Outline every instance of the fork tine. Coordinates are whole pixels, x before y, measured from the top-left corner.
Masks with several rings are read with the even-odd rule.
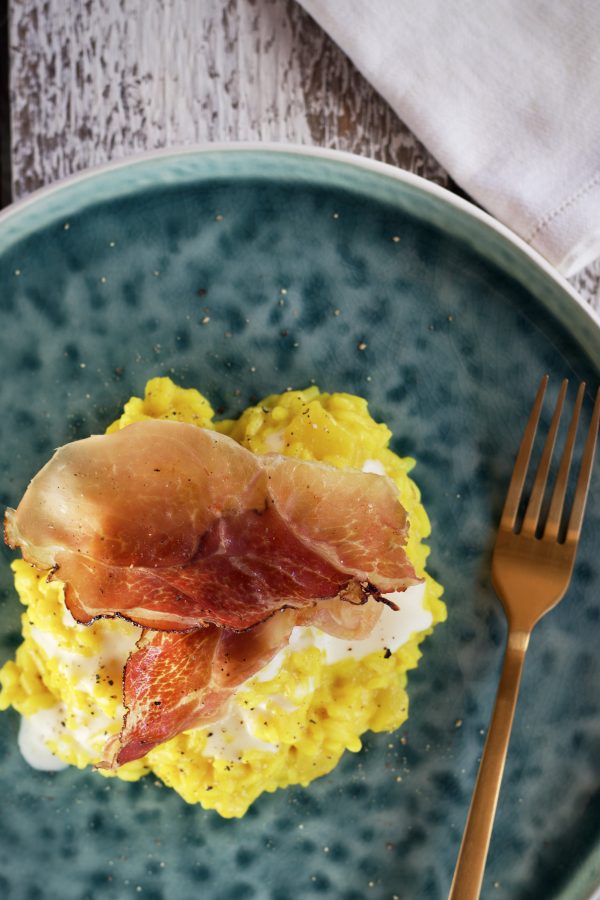
[[[509,530],[514,528],[515,523],[533,445],[549,376],[545,375],[542,380],[538,390],[532,411],[518,452],[501,519],[500,527]]]
[[[577,429],[585,391],[586,383],[582,382],[579,387],[566,441],[564,447],[559,469],[552,495],[551,502],[544,530],[543,537],[555,542],[558,538],[566,493]]]
[[[600,388],[597,389],[596,396],[592,418],[587,438],[571,511],[565,543],[576,543],[579,539],[585,508],[593,464],[600,418]]]
[[[568,383],[568,379],[563,379],[550,427],[538,467],[521,529],[522,534],[529,536],[534,536],[538,525],[539,517],[557,434]]]

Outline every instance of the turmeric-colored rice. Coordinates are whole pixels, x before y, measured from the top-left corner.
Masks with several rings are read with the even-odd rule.
[[[152,750],[144,759],[123,766],[114,773],[99,770],[101,775],[134,781],[151,771],[187,801],[217,810],[224,817],[242,816],[259,794],[292,784],[304,785],[334,768],[345,749],[359,751],[364,731],[394,731],[408,717],[407,671],[416,666],[421,655],[419,644],[446,615],[441,588],[423,569],[429,550],[423,542],[431,528],[417,488],[408,475],[415,461],[398,457],[387,447],[391,434],[386,425],[376,423],[368,413],[366,400],[345,393],[324,394],[316,387],[269,396],[234,420],[216,421],[210,404],[197,390],[180,388],[168,378],[155,378],[147,384],[144,398],[130,398],[120,418],[108,428],[110,432],[147,417],[187,422],[227,434],[255,453],[274,451],[305,459],[317,459],[335,466],[361,468],[367,460],[377,460],[396,483],[411,523],[407,552],[417,572],[426,578],[423,605],[432,615],[432,627],[413,636],[388,658],[380,652],[327,665],[322,651],[313,646],[287,653],[282,667],[268,681],[255,676],[237,692],[237,703],[252,727],[252,745],[236,750],[234,739],[215,755],[210,727],[189,731]],[[20,560],[13,563],[16,590],[26,609],[22,618],[23,640],[13,659],[0,668],[0,710],[11,706],[24,716],[57,715],[58,726],[47,745],[61,761],[82,768],[97,762],[108,735],[118,732],[122,712],[121,683],[124,648],[132,646],[139,629],[120,619],[98,621],[87,627],[76,623],[64,607],[62,585]]]

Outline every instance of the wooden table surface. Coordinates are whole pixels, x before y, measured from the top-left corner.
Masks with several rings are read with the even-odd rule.
[[[293,0],[8,0],[9,14],[12,195],[15,200],[48,183],[82,169],[149,149],[208,141],[257,140],[319,145],[374,157],[418,174],[457,191],[450,177],[326,35]],[[571,280],[586,302],[600,312],[600,260]]]

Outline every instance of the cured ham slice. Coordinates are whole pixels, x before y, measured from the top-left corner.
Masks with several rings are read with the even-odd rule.
[[[304,610],[283,609],[265,621],[243,632],[235,632],[212,625],[187,633],[146,630],[126,663],[123,682],[123,700],[127,711],[120,734],[108,742],[101,767],[114,768],[144,756],[154,747],[189,729],[204,726],[220,718],[233,692],[272,660],[287,643],[293,627],[297,625],[314,625],[334,636],[354,640],[367,638],[378,619],[383,607],[372,599],[358,608],[335,598]]]
[[[125,666],[123,685],[124,703],[127,711],[121,733],[107,744],[102,768],[113,768],[142,757],[154,747],[186,730],[207,724],[219,718],[234,690],[268,663],[287,642],[296,619],[296,611],[283,610],[246,632],[234,632],[211,625],[188,633],[145,631]]]
[[[8,544],[21,547],[25,560],[40,567],[50,567],[66,586],[66,602],[75,619],[85,624],[98,617],[120,615],[145,628],[184,631],[211,624],[238,631],[252,627],[286,606],[300,609],[336,597],[358,604],[419,582],[404,550],[409,525],[392,482],[385,477],[276,456],[256,456],[225,436],[182,423],[147,420],[108,435],[94,437],[63,446],[32,481],[16,511],[7,511],[5,528]]]
[[[296,613],[296,624],[302,626],[314,626],[334,637],[349,640],[360,640],[368,637],[379,620],[383,611],[382,604],[371,598],[358,609],[352,604],[338,598],[316,604],[314,606]]]
[[[359,639],[368,636],[379,617],[386,594],[420,582],[404,550],[409,525],[393,482],[385,477],[272,455],[256,456],[227,437],[183,423],[146,420],[109,435],[92,437],[61,448],[30,484],[17,510],[6,511],[4,536],[11,547],[20,547],[26,560],[64,582],[66,604],[77,621],[86,624],[99,617],[121,616],[145,628],[124,669],[123,696],[126,713],[121,732],[108,743],[102,765],[111,768],[142,757],[153,747],[185,731],[221,718],[232,692],[265,665],[286,645],[294,625],[314,625],[337,637]]]

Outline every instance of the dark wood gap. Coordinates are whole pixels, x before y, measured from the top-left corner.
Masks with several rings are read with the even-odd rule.
[[[10,103],[9,78],[9,0],[0,0],[0,207],[8,205],[12,199],[11,154]]]

